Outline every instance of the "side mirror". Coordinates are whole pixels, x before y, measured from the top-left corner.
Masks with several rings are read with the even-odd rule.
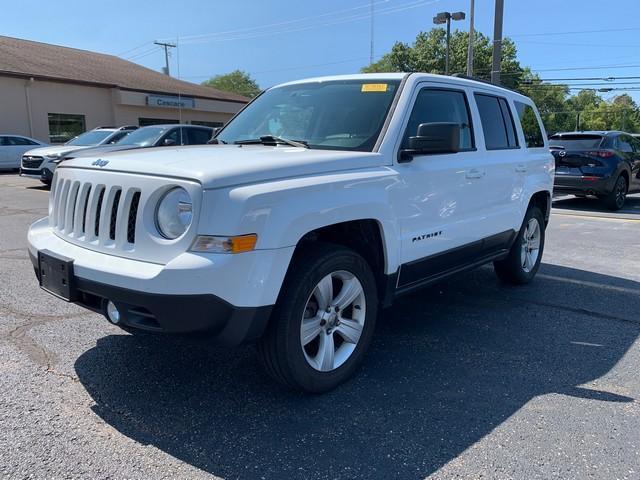
[[[400,151],[399,163],[404,163],[409,162],[417,155],[456,153],[459,152],[460,136],[461,129],[459,124],[453,123],[438,122],[436,123],[424,123],[419,125],[417,135],[409,138],[409,148]]]
[[[176,145],[176,141],[174,139],[170,138],[166,138],[162,143],[162,146],[174,146]]]

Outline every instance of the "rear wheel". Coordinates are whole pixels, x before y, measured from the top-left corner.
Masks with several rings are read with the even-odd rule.
[[[506,283],[517,285],[529,283],[535,276],[539,268],[543,252],[545,240],[545,226],[543,214],[538,207],[532,206],[528,210],[520,230],[511,248],[507,257],[503,260],[494,262],[494,269],[500,280]]]
[[[607,209],[615,211],[623,208],[626,200],[626,196],[628,191],[628,187],[626,178],[621,174],[616,181],[614,188],[610,193],[603,198],[603,202]]]
[[[350,377],[361,363],[371,341],[377,314],[377,292],[373,274],[365,260],[352,250],[330,244],[314,244],[297,255],[284,283],[267,331],[259,344],[259,355],[268,373],[278,381],[288,387],[317,393],[331,390]]]

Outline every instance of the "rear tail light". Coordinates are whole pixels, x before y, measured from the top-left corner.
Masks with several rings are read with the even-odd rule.
[[[604,158],[610,158],[614,156],[616,154],[612,151],[608,150],[599,150],[597,151],[591,151],[585,152],[587,155],[595,157]]]

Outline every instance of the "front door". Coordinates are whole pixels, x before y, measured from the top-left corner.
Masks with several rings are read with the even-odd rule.
[[[407,123],[400,148],[408,148],[408,137],[416,135],[419,124],[437,122],[452,122],[460,125],[460,152],[451,154],[416,155],[410,162],[396,165],[403,185],[393,189],[392,200],[400,222],[401,238],[401,264],[398,287],[405,288],[439,276],[460,266],[472,262],[481,255],[483,241],[488,229],[483,225],[485,185],[487,181],[487,173],[481,157],[476,150],[472,115],[469,105],[469,92],[459,88],[444,88],[426,83],[420,85],[414,95],[414,105]]]

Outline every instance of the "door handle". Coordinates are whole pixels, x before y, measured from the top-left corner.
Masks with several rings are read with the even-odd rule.
[[[468,179],[479,179],[485,176],[486,172],[484,170],[476,169],[475,168],[470,170],[466,171],[465,176]]]
[[[516,172],[523,173],[527,171],[527,166],[524,164],[520,164],[515,167]]]

